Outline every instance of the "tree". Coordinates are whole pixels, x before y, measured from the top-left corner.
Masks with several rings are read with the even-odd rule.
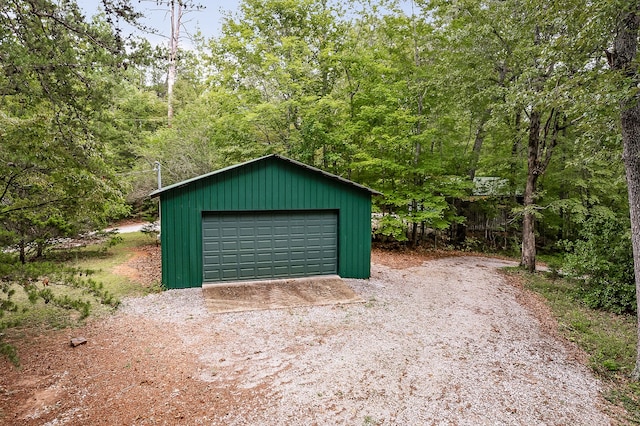
[[[183,10],[183,1],[169,1],[171,21],[171,32],[169,46],[169,64],[167,78],[167,87],[168,125],[171,126],[171,122],[174,114],[173,107],[173,89],[175,82],[176,76],[178,48],[180,29],[184,11]]]
[[[170,128],[174,114],[174,86],[176,82],[178,66],[179,52],[180,32],[182,28],[185,14],[192,10],[199,10],[204,7],[189,0],[168,0],[167,4],[170,10],[170,20],[171,26],[169,44],[167,83],[167,98],[168,124]]]
[[[191,11],[196,11],[205,7],[190,0],[156,0],[155,3],[159,6],[167,6],[170,19],[170,32],[167,56],[166,86],[167,102],[167,118],[168,126],[171,127],[174,114],[174,87],[176,83],[178,70],[179,66],[181,31],[184,31],[184,16]],[[158,31],[154,28],[153,32]]]
[[[93,135],[93,121],[108,104],[115,78],[124,68],[125,60],[124,41],[105,19],[87,23],[74,2],[62,2],[18,0],[0,4],[0,132],[3,146],[0,152],[0,222],[12,240],[23,248],[30,242],[44,238],[43,230],[55,228],[57,232],[67,233],[93,223],[104,222],[109,216],[123,213],[125,209],[118,180],[104,155],[104,144]],[[130,18],[133,12],[126,8],[111,9],[116,16]]]
[[[348,99],[351,118],[352,138],[351,145],[355,147],[352,176],[384,193],[385,197],[375,201],[383,216],[375,233],[382,238],[390,237],[416,245],[432,230],[443,230],[461,219],[452,207],[452,201],[462,196],[469,187],[468,182],[456,175],[462,158],[460,154],[466,132],[459,117],[463,115],[447,84],[440,85],[441,55],[437,48],[439,35],[429,21],[414,15],[408,16],[400,12],[379,17],[375,9],[363,12],[355,23],[342,59],[346,77],[346,89],[343,96]]]
[[[469,108],[476,123],[474,146],[470,160],[469,175],[473,176],[479,167],[491,165],[493,169],[513,169],[506,174],[513,182],[514,188],[523,188],[521,265],[530,271],[535,271],[537,220],[542,217],[545,206],[539,205],[543,195],[539,184],[552,163],[559,146],[568,143],[573,136],[570,129],[588,117],[587,112],[598,102],[591,90],[602,63],[592,54],[600,38],[589,44],[583,34],[591,8],[571,1],[530,3],[517,0],[497,1],[473,1],[452,2],[436,2],[432,6],[446,35],[459,59],[453,58],[454,75],[467,72],[468,76],[458,79],[464,82],[464,98],[473,100]],[[479,149],[483,147],[487,127],[492,130],[491,139],[500,150],[490,157],[493,165],[481,159]],[[467,67],[459,63],[468,59],[471,66]],[[510,147],[513,154],[509,156],[503,147]],[[524,175],[519,169],[524,158]]]
[[[338,77],[338,70],[335,57],[340,50],[345,24],[339,21],[340,12],[328,6],[326,2],[317,0],[247,0],[240,5],[240,16],[236,19],[228,18],[224,24],[222,37],[211,44],[212,64],[220,73],[211,80],[237,94],[250,99],[252,104],[265,110],[264,120],[257,124],[261,127],[264,143],[276,144],[287,153],[299,152],[308,158],[313,157],[301,137],[302,126],[304,122],[303,109],[326,96],[330,96]]]
[[[640,79],[637,62],[638,54],[638,41],[640,25],[640,3],[632,0],[624,9],[620,11],[612,51],[608,55],[611,68],[615,71],[620,73],[624,84],[622,88],[623,96],[620,102],[620,116],[622,133],[623,159],[627,180],[630,211],[631,229],[631,237],[633,250],[634,270],[636,289],[636,303],[640,303],[640,299],[637,296],[640,292],[640,95],[637,90]],[[638,330],[639,336],[636,364],[631,376],[636,380],[640,380],[640,321]]]
[[[241,99],[221,88],[212,88],[196,98],[185,108],[177,113],[172,127],[159,129],[147,137],[147,146],[140,150],[146,160],[142,167],[148,169],[153,160],[159,160],[163,166],[163,180],[170,184],[259,156],[265,154],[265,148],[254,138],[256,130],[251,127],[252,113],[247,113],[247,108]],[[154,182],[147,180],[147,193],[153,189]]]
[[[14,0],[0,2],[0,314],[18,309],[12,298],[17,289],[22,290],[30,301],[42,300],[53,305],[79,311],[82,317],[88,315],[90,302],[58,294],[44,284],[49,282],[83,289],[99,298],[103,303],[116,306],[118,302],[94,281],[81,279],[78,272],[44,262],[27,262],[30,252],[41,257],[45,246],[53,237],[72,235],[102,224],[108,219],[126,213],[122,190],[103,140],[97,137],[96,122],[101,121],[101,112],[109,107],[113,89],[121,73],[128,64],[124,41],[114,24],[117,19],[134,19],[136,15],[126,1],[103,0],[107,14],[88,23],[74,1]],[[15,350],[2,341],[0,332],[0,351],[16,362]],[[18,256],[4,249],[10,245],[18,246]],[[44,275],[48,276],[41,288],[34,285]],[[1,330],[7,323],[0,323]]]

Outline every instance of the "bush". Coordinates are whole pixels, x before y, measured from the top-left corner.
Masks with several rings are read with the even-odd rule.
[[[611,210],[604,208],[597,208],[592,211],[590,216],[584,220],[579,234],[581,238],[576,241],[563,243],[569,252],[565,258],[563,266],[564,272],[583,281],[583,285],[580,290],[580,295],[587,305],[593,308],[603,309],[616,313],[636,313],[636,297],[633,258],[629,220],[617,217]]]

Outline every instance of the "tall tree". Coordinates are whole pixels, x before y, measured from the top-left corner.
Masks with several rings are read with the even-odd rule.
[[[638,41],[640,25],[640,3],[632,0],[623,10],[619,11],[616,34],[613,46],[613,50],[609,55],[610,65],[612,69],[622,74],[624,84],[623,91],[624,95],[620,103],[620,113],[622,133],[623,155],[623,160],[626,172],[630,210],[631,230],[636,288],[636,299],[640,306],[640,300],[637,296],[640,292],[640,95],[637,89],[640,79],[637,60],[638,56]],[[636,364],[631,376],[636,380],[640,380],[640,321],[638,330],[639,336]]]
[[[22,245],[42,235],[42,230],[55,224],[47,218],[65,219],[66,225],[58,221],[56,227],[61,231],[77,230],[79,225],[103,221],[112,214],[123,211],[122,194],[113,170],[104,157],[104,145],[92,133],[92,121],[107,104],[116,76],[124,68],[125,50],[124,42],[108,21],[86,22],[74,1],[63,2],[16,0],[0,3],[0,134],[3,140],[0,155],[0,223],[12,237],[12,242]],[[124,8],[117,11],[126,17],[130,11]]]
[[[171,127],[174,114],[174,87],[177,81],[181,51],[180,47],[182,35],[187,34],[188,38],[193,35],[186,32],[184,24],[185,17],[189,12],[201,10],[204,6],[192,0],[147,0],[166,10],[169,15],[170,26],[166,54],[167,65],[166,72],[167,119],[168,126]],[[146,28],[146,30],[156,34],[162,34],[161,30],[154,28]]]
[[[312,139],[304,140],[306,135],[318,135],[305,117],[305,113],[314,111],[324,115],[331,109],[317,110],[313,104],[326,97],[330,98],[339,75],[335,54],[340,51],[345,24],[339,21],[340,12],[321,0],[246,0],[240,4],[239,17],[230,17],[224,22],[221,38],[211,43],[211,63],[218,72],[212,81],[251,101],[260,112],[254,119],[255,126],[259,128],[262,142],[304,161],[315,163],[315,152],[319,142]]]
[[[167,78],[167,85],[168,125],[171,126],[171,122],[174,114],[173,105],[173,89],[175,84],[177,64],[178,46],[183,15],[183,2],[179,0],[171,0],[169,3],[171,20],[170,18],[171,28],[169,46],[169,64]]]
[[[374,9],[361,13],[353,28],[348,46],[342,59],[348,91],[345,97],[349,102],[353,132],[353,145],[357,147],[353,162],[354,176],[385,193],[385,197],[378,200],[378,208],[384,213],[375,232],[382,237],[389,236],[416,244],[427,235],[427,230],[441,230],[458,220],[449,201],[462,195],[468,184],[455,175],[466,128],[459,119],[461,112],[446,84],[442,85],[438,75],[442,70],[436,32],[428,19],[423,19],[416,14],[409,16],[402,12],[382,16]]]
[[[511,145],[514,158],[494,156],[499,162],[517,164],[524,157],[525,173],[511,172],[509,177],[520,180],[513,185],[523,189],[521,265],[534,272],[536,261],[536,222],[541,214],[539,183],[550,165],[558,146],[567,142],[567,129],[585,118],[585,112],[594,99],[588,88],[599,63],[592,53],[591,46],[584,42],[579,22],[585,23],[586,6],[570,1],[554,1],[533,3],[519,0],[496,1],[492,0],[470,0],[455,3],[435,2],[432,6],[441,20],[445,33],[462,59],[470,56],[473,67],[458,67],[479,78],[477,86],[467,86],[474,102],[471,110],[476,121],[474,146],[470,161],[469,176],[476,175],[487,124],[493,126],[492,138],[504,146]],[[507,124],[511,129],[501,135],[496,122]],[[485,52],[484,61],[478,52]],[[479,75],[478,70],[484,71],[485,76]]]

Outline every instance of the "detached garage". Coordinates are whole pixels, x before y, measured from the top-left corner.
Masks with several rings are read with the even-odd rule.
[[[269,155],[172,185],[153,192],[151,197],[160,197],[161,207],[162,281],[167,288],[201,287],[204,283],[275,279],[337,274],[344,278],[368,278],[370,273],[371,229],[371,196],[379,193],[358,184],[290,159],[277,155]]]

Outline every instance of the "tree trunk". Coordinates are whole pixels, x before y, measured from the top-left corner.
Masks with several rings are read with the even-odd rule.
[[[26,249],[26,244],[24,238],[20,240],[19,245],[19,259],[22,265],[26,264],[26,253],[25,247]]]
[[[182,15],[182,2],[179,0],[173,0],[170,2],[171,14],[171,33],[169,55],[169,66],[167,80],[168,125],[170,128],[174,114],[173,107],[173,88],[175,83],[177,71],[177,59],[179,35]]]
[[[518,170],[519,156],[522,144],[520,132],[521,129],[522,113],[518,110],[515,115],[514,126],[515,130],[514,137],[511,154],[512,154],[510,172],[511,170],[511,182],[515,183]]]
[[[636,295],[640,295],[640,97],[636,93],[620,102],[623,151],[623,158],[626,174],[630,209],[631,229],[636,290]],[[624,72],[626,77],[632,77],[630,87],[624,88],[634,94],[638,78],[637,66],[635,61],[637,54],[637,41],[640,24],[639,7],[637,1],[627,12],[621,15],[617,33],[614,42],[614,52],[609,55],[610,64],[612,69]],[[638,334],[638,344],[636,354],[636,365],[631,375],[634,380],[640,380],[640,323],[639,321]],[[638,311],[640,319],[640,298],[636,297]]]
[[[418,228],[418,224],[419,223],[414,220],[411,225],[411,229],[410,233],[411,233],[410,239],[412,247],[416,247],[417,246]],[[417,210],[418,204],[416,200],[413,200],[411,206],[413,216],[417,215]]]
[[[491,110],[486,110],[483,114],[476,130],[473,148],[471,156],[470,164],[468,174],[471,181],[473,181],[476,173],[477,167],[480,157],[482,147],[486,133],[485,126],[491,114]]]
[[[623,142],[623,157],[626,173],[630,209],[631,227],[631,233],[634,261],[634,268],[636,287],[636,294],[640,294],[640,105],[637,98],[633,107],[623,108],[621,115]],[[640,346],[639,348],[633,373],[634,380],[640,380]],[[640,313],[640,302],[637,301],[638,312]]]
[[[541,117],[539,112],[534,110],[530,114],[528,149],[528,169],[524,197],[524,207],[521,266],[525,267],[530,272],[535,272],[536,264],[535,218],[534,210],[536,186],[539,175],[538,165],[539,159],[540,131],[540,125]]]

